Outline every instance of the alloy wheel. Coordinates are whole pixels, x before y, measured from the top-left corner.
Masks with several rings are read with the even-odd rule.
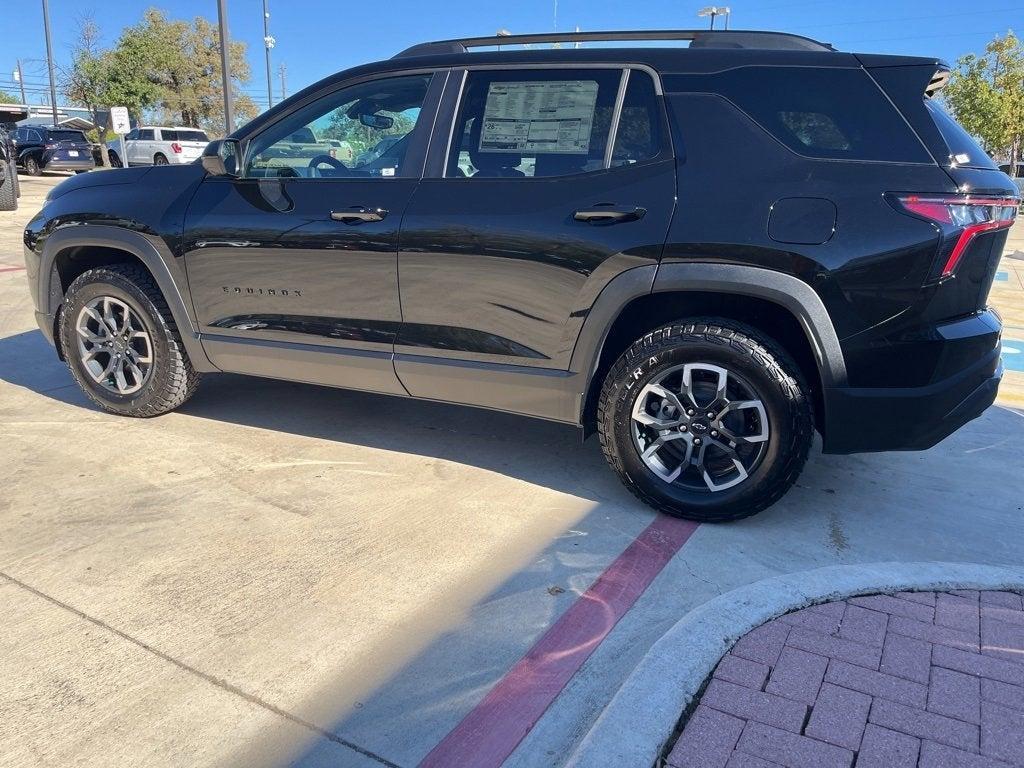
[[[770,426],[762,399],[752,385],[739,375],[712,363],[698,362],[672,367],[644,385],[635,399],[631,415],[633,441],[642,461],[661,480],[691,491],[719,493],[745,481],[763,458],[768,444]]]
[[[138,314],[122,300],[108,296],[100,296],[88,302],[80,311],[76,321],[77,347],[82,367],[94,381],[108,391],[121,396],[133,394],[143,387],[151,375],[154,360],[152,340]]]

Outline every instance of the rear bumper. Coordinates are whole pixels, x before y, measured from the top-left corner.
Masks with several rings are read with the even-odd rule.
[[[95,169],[95,164],[91,157],[81,160],[59,159],[52,159],[48,161],[42,166],[43,170],[54,171],[67,171],[90,170]]]
[[[866,388],[850,387],[830,388],[825,391],[826,419],[823,452],[840,454],[892,450],[923,450],[933,446],[985,411],[995,400],[1003,372],[1000,359],[999,324],[995,313],[986,313],[986,324],[996,324],[990,335],[995,341],[983,355],[953,375],[923,387],[903,388]],[[951,324],[950,329],[955,332],[961,324]]]

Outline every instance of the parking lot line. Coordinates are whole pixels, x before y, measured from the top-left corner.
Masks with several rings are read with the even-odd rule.
[[[27,269],[23,266],[14,266],[0,265],[0,273],[6,272],[10,272],[23,270]]]
[[[449,768],[453,766],[496,767],[501,765],[535,724],[580,667],[637,600],[670,559],[680,550],[698,526],[694,523],[666,516],[658,516],[616,559],[489,692],[484,698],[420,763],[420,768]]]

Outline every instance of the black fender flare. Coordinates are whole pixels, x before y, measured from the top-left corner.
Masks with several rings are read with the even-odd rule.
[[[47,236],[40,258],[37,287],[39,310],[53,318],[63,300],[63,292],[56,277],[56,260],[58,255],[69,248],[84,247],[104,247],[123,251],[135,257],[149,270],[167,303],[187,352],[197,371],[218,371],[209,360],[202,347],[198,326],[188,298],[184,272],[169,251],[165,254],[146,236],[141,233],[114,226],[102,225],[84,225],[56,229]]]
[[[816,360],[824,392],[847,383],[846,365],[839,339],[827,310],[817,293],[805,282],[791,275],[754,266],[702,263],[665,263],[633,268],[622,273],[608,283],[591,308],[578,337],[570,363],[570,370],[581,375],[585,383],[580,398],[581,414],[599,363],[606,338],[619,315],[630,302],[646,294],[665,292],[716,292],[764,299],[782,307],[794,316],[805,333]]]

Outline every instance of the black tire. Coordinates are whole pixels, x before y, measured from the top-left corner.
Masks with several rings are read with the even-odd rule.
[[[17,174],[11,172],[13,167],[10,163],[7,163],[7,168],[2,183],[0,183],[0,211],[13,211],[17,209],[17,192],[16,188],[17,180]]]
[[[13,185],[16,197],[19,198],[21,197],[20,181],[17,169],[16,161],[12,158],[10,161],[9,168],[10,175],[13,181]]]
[[[191,365],[168,305],[149,272],[140,266],[127,264],[115,264],[88,270],[74,280],[67,293],[60,314],[60,339],[64,356],[75,380],[92,402],[105,411],[131,417],[151,417],[170,412],[188,400],[198,386],[200,375]],[[119,395],[96,383],[85,371],[79,354],[75,324],[83,305],[100,296],[110,296],[126,303],[140,318],[152,340],[154,362],[148,379],[138,391],[129,395]]]
[[[33,156],[29,156],[25,160],[24,166],[27,173],[31,176],[39,176],[42,174],[42,170],[39,165],[37,160]]]
[[[598,431],[604,456],[627,488],[648,505],[671,515],[704,522],[722,522],[751,516],[778,501],[794,483],[806,463],[814,432],[813,408],[809,390],[798,367],[780,345],[750,326],[723,318],[684,319],[655,330],[634,342],[612,367],[604,380],[598,407]],[[736,485],[720,491],[700,490],[663,480],[644,463],[634,440],[632,410],[637,397],[649,382],[686,363],[707,363],[726,369],[730,375],[749,383],[763,404],[770,428],[757,462],[751,465],[749,475]]]
[[[166,156],[161,153],[157,153],[154,157],[154,165],[160,166],[169,164]]]
[[[89,172],[88,170],[77,170],[73,172],[76,174],[74,175],[78,175],[83,174]]]
[[[116,152],[108,149],[108,155],[110,163],[110,167],[115,168],[119,168],[123,167],[123,165],[120,158]]]

